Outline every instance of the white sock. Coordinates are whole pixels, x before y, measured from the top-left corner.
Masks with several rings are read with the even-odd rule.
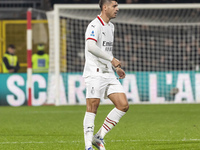
[[[93,146],[92,145],[92,141],[94,129],[94,122],[96,114],[90,112],[86,112],[85,115],[83,123],[84,131],[85,147]]]
[[[119,110],[116,108],[114,108],[108,115],[105,120],[104,123],[97,133],[97,135],[98,135],[102,138],[104,138],[105,135],[118,123],[120,119],[126,112],[124,112],[120,110]]]

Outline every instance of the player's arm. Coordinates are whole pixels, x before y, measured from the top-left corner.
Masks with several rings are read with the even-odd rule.
[[[88,51],[94,55],[98,57],[106,60],[111,61],[112,65],[116,68],[116,67],[121,66],[121,65],[120,61],[115,58],[107,53],[103,51],[97,46],[96,41],[88,39],[86,42],[88,43],[86,43],[88,47]]]

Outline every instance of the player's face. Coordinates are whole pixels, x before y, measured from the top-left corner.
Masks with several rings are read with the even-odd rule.
[[[119,10],[118,5],[119,4],[115,1],[110,1],[112,2],[107,4],[106,14],[110,19],[115,18]]]

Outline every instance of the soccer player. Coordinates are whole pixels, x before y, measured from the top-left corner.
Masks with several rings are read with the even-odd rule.
[[[85,35],[85,41],[86,39],[85,48],[85,55],[86,59],[83,76],[85,78],[86,88],[86,100],[87,108],[84,119],[83,124],[84,128],[85,150],[93,150],[92,145],[96,146],[99,150],[105,150],[103,138],[119,121],[122,116],[126,113],[129,107],[127,99],[122,86],[115,75],[113,67],[121,80],[125,77],[125,73],[123,69],[121,69],[121,65],[120,61],[113,57],[112,51],[113,47],[114,35],[114,25],[109,21],[114,18],[115,18],[119,10],[117,0],[100,0],[99,5],[101,10],[101,14],[90,23],[87,28]],[[102,126],[97,133],[93,137],[94,127],[94,122],[97,111],[100,101],[102,97],[109,98],[116,107],[109,113],[104,122]]]

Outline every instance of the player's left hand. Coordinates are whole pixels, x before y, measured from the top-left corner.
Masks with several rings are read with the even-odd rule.
[[[124,70],[118,67],[116,68],[116,72],[119,76],[119,79],[124,79],[126,75]]]

